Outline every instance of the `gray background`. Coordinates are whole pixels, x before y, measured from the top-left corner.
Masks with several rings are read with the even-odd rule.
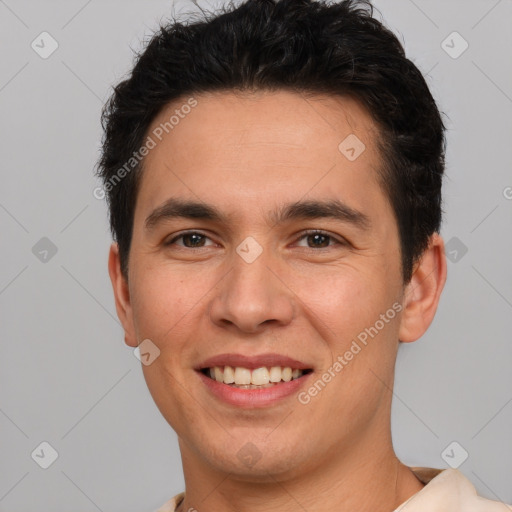
[[[132,63],[132,53],[171,10],[171,1],[0,0],[0,74],[1,142],[0,237],[2,261],[0,268],[0,321],[2,337],[0,359],[0,511],[151,511],[184,488],[176,436],[155,407],[142,376],[141,364],[125,344],[116,313],[106,264],[110,240],[105,204],[92,195],[99,182],[92,176],[101,137],[100,110],[113,84],[123,77]],[[456,440],[451,459],[461,461],[465,449],[470,456],[458,467],[485,497],[512,503],[512,345],[511,340],[512,314],[512,200],[511,145],[512,103],[512,5],[511,1],[380,0],[375,3],[385,22],[404,40],[408,55],[424,73],[448,125],[447,174],[444,195],[445,218],[442,233],[451,251],[447,282],[434,323],[421,341],[400,347],[392,418],[393,438],[398,456],[408,465],[448,467],[445,449]],[[45,471],[30,455],[45,440],[58,451],[58,459]],[[42,31],[48,31],[60,47],[45,60],[30,45]],[[455,30],[469,43],[469,49],[454,59],[440,45]],[[447,39],[452,54],[461,50],[462,39]],[[58,249],[43,259],[46,236]],[[193,3],[176,3],[176,10],[195,9]]]

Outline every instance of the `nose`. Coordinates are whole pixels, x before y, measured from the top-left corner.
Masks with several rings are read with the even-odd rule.
[[[210,311],[211,319],[215,324],[224,328],[228,327],[247,333],[257,333],[269,325],[282,326],[289,324],[294,317],[294,294],[286,285],[286,278],[283,272],[279,270],[278,262],[274,260],[271,254],[264,250],[257,259],[249,263],[237,254],[234,253],[232,271],[218,284],[217,293],[212,302]]]

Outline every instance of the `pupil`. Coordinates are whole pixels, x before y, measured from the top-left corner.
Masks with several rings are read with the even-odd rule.
[[[327,240],[328,237],[326,235],[318,234],[317,234],[310,235],[310,238],[314,238],[317,242],[319,239],[319,238],[323,238],[325,242],[325,240]],[[326,245],[325,243],[323,244],[319,245],[317,244],[313,244],[317,247],[325,247]]]
[[[189,240],[195,238],[195,242],[196,242],[203,236],[199,234],[186,234],[185,236],[184,234],[183,240],[185,245],[188,246],[192,245],[193,246],[197,246],[197,244],[193,242],[190,245],[186,243],[187,238]]]

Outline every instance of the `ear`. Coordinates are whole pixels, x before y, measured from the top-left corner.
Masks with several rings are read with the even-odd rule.
[[[129,346],[134,347],[138,347],[133,321],[133,314],[131,306],[128,283],[122,274],[119,255],[119,248],[117,243],[112,243],[109,252],[108,269],[113,288],[115,299],[115,303],[117,314],[123,326],[125,333],[125,343]]]
[[[429,245],[415,266],[411,280],[405,288],[403,307],[404,307],[399,330],[399,340],[403,342],[414,342],[423,335],[430,325],[434,317],[446,279],[447,269],[444,242],[439,233],[435,233],[430,237]]]

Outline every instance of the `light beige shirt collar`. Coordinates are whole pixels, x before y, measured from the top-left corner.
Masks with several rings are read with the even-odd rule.
[[[419,480],[426,485],[392,512],[512,512],[512,506],[478,496],[473,485],[458,469],[441,469],[422,467],[410,467]],[[184,491],[172,498],[154,512],[174,512],[184,497]]]
[[[441,469],[418,467],[410,467],[419,480],[427,485],[408,499],[392,512],[510,512],[512,506],[478,496],[476,490],[470,480],[465,477],[463,473],[456,469]]]

